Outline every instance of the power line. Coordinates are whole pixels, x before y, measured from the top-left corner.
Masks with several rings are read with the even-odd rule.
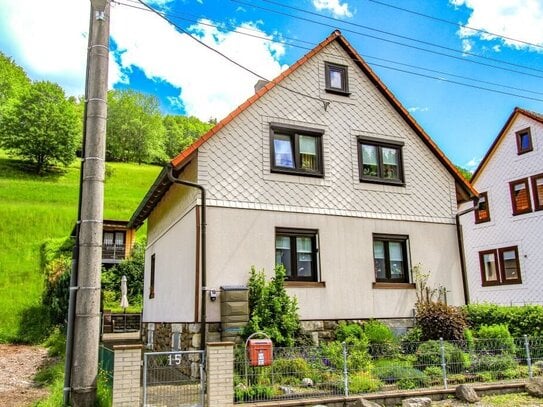
[[[464,51],[425,41],[402,35],[352,22],[346,21],[333,17],[324,15],[314,12],[282,3],[274,0],[259,0],[264,2],[274,4],[287,9],[291,9],[321,18],[364,29],[376,32],[398,38],[404,39],[418,43],[457,53],[487,60],[503,64],[539,72],[543,72],[543,70],[515,63],[505,61],[480,55],[472,52]],[[238,0],[230,0],[234,2],[258,8],[268,11],[280,13],[278,11],[255,5],[252,3],[248,3]],[[298,18],[313,22],[319,24],[323,24],[314,20],[306,19],[296,16],[287,14],[289,17]],[[354,32],[361,35],[366,35],[359,32]]]
[[[485,87],[461,82],[441,77],[433,76],[375,63],[371,65],[394,71],[458,85],[516,97],[543,102],[543,99],[541,99]],[[117,4],[138,9],[139,10],[151,12],[157,15],[187,35],[200,44],[221,56],[242,69],[261,79],[268,81],[269,80],[227,56],[214,48],[211,47],[192,35],[187,31],[173,22],[164,15],[146,4],[141,0],[131,0],[143,4],[145,8],[138,7],[112,0]],[[485,81],[453,74],[445,72],[403,63],[382,58],[364,55],[365,58],[380,60],[391,63],[404,66],[459,78],[467,80],[511,89],[536,94],[543,94],[525,89],[517,88],[497,83]],[[299,95],[323,102],[324,100],[302,92],[300,92],[276,83],[277,86]],[[279,41],[275,41],[269,38],[233,30],[226,30],[226,31],[273,42],[285,43]],[[186,19],[179,17],[181,19],[190,21],[217,28],[221,28],[216,25]],[[292,44],[285,44],[304,49],[311,49],[304,47]],[[307,40],[302,42],[310,43]]]
[[[543,46],[538,44],[522,40],[499,34],[482,29],[478,29],[470,26],[458,23],[452,21],[437,17],[429,15],[419,12],[405,8],[389,4],[381,1],[375,0],[368,0],[368,1],[388,7],[416,15],[431,19],[445,23],[451,25],[475,31],[480,33],[489,35],[521,43],[526,45],[543,49]]]

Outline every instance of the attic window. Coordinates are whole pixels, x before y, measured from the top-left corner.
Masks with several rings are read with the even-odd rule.
[[[531,135],[530,128],[527,128],[516,132],[517,151],[519,155],[529,152],[533,150],[532,140]]]
[[[348,79],[348,70],[347,66],[334,64],[325,61],[325,84],[327,92],[339,94],[349,96]]]

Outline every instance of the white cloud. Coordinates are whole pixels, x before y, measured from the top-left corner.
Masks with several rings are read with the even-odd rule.
[[[409,107],[407,110],[412,113],[417,112],[425,112],[429,111],[429,108],[427,107]]]
[[[473,42],[468,39],[463,39],[462,42],[462,49],[464,53],[469,53],[473,48]]]
[[[482,160],[482,157],[473,157],[473,158],[463,165],[463,167],[472,172],[477,168]]]
[[[315,8],[319,11],[324,10],[328,10],[336,17],[352,17],[353,13],[349,9],[349,4],[345,2],[346,3],[341,3],[340,0],[313,0],[313,4]]]
[[[137,66],[150,79],[166,82],[181,90],[176,102],[184,105],[188,114],[207,120],[211,117],[222,118],[253,93],[257,77],[228,62],[223,58],[200,45],[186,34],[181,34],[157,15],[132,8],[113,5],[111,9],[111,36],[117,45],[116,55],[110,55],[109,66],[109,79],[110,87],[115,83],[129,83],[130,71]],[[14,59],[16,63],[23,67],[32,79],[58,82],[70,95],[83,95],[84,88],[90,3],[71,0],[58,0],[53,6],[34,0],[0,0],[0,50]],[[285,51],[284,47],[266,40],[232,33],[223,33],[215,28],[198,24],[193,27],[203,42],[218,49],[243,65],[271,80],[286,68],[278,62]],[[253,36],[258,28],[256,23],[247,22],[237,27],[238,32],[250,29]],[[258,35],[267,38],[272,38],[261,31]],[[169,0],[154,0],[164,4]]]
[[[464,24],[470,27],[515,39],[543,46],[543,31],[541,22],[543,18],[543,2],[539,0],[448,0],[455,6],[465,6],[471,10],[471,14],[468,20]],[[458,33],[461,38],[478,37],[483,40],[494,40],[501,37],[468,29],[462,27]],[[541,52],[541,48],[531,47],[524,43],[504,38],[500,38],[504,45],[516,48],[529,48]]]

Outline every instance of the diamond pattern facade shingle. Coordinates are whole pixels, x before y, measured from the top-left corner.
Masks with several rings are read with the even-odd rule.
[[[361,71],[338,44],[333,42],[289,76],[278,86],[272,89],[246,109],[216,135],[200,147],[198,153],[198,179],[207,187],[210,205],[285,211],[297,211],[348,216],[365,216],[388,219],[452,223],[456,209],[455,180],[419,137]],[[272,173],[270,169],[270,123],[301,126],[323,130],[324,179]],[[357,139],[360,135],[404,143],[403,152],[406,187],[361,183],[358,178],[358,162]],[[328,94],[324,92],[324,60],[349,66],[349,90],[353,93],[348,97]],[[323,102],[284,89],[286,88],[332,101],[325,111]]]

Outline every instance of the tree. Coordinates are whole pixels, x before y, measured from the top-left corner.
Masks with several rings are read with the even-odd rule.
[[[158,101],[156,97],[129,90],[113,90],[108,93],[108,114],[106,148],[106,160],[127,162],[131,161],[141,163],[159,163],[166,160],[163,147],[164,129]]]
[[[164,117],[163,122],[165,129],[165,138],[164,147],[166,155],[171,158],[175,156],[181,152],[212,127],[213,127],[213,123],[206,123],[193,116],[188,117],[177,115],[168,115]]]
[[[13,60],[0,52],[0,120],[2,116],[2,111],[6,109],[14,102],[30,87],[31,82],[22,68],[15,64]]]
[[[5,110],[0,125],[0,144],[12,154],[31,162],[35,167],[37,173],[41,174],[53,165],[60,163],[66,166],[73,161],[81,127],[81,123],[73,102],[65,98],[64,92],[59,85],[45,81],[32,83],[28,89],[10,108]]]
[[[472,172],[459,166],[456,166],[456,168],[463,177],[468,181],[470,181],[473,174]]]

